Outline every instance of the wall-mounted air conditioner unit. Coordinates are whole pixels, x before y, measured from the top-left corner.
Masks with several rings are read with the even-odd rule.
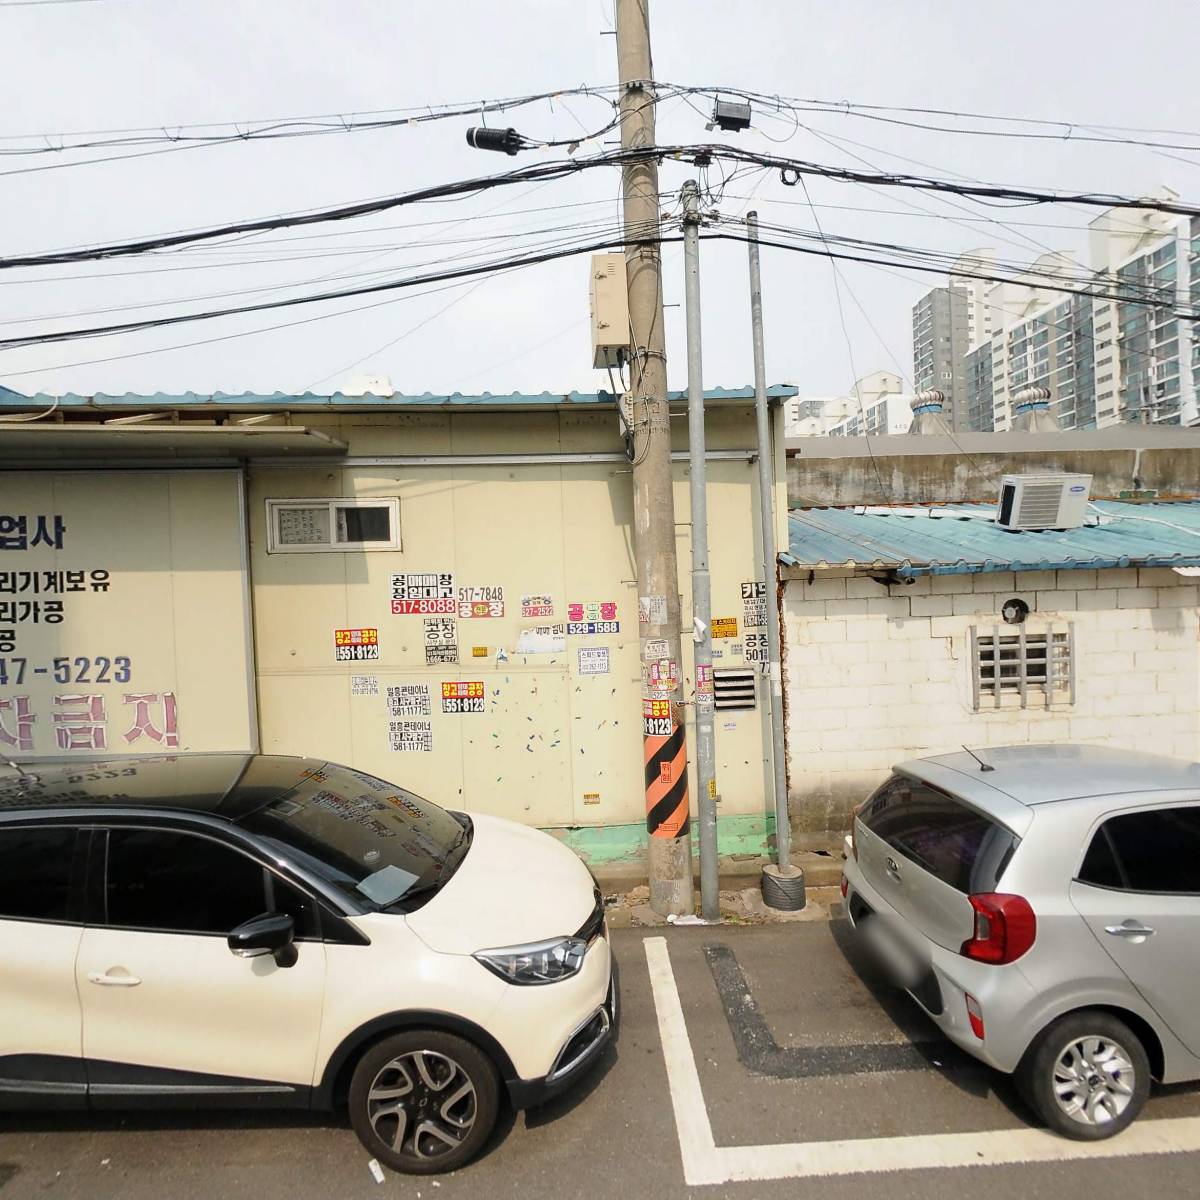
[[[996,522],[999,526],[1012,530],[1071,529],[1083,525],[1087,514],[1092,476],[1085,474],[1027,474],[1002,476]]]

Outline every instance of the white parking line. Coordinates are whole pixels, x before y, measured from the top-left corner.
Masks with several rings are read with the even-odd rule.
[[[1116,1138],[1100,1143],[1075,1142],[1033,1129],[723,1147],[715,1144],[665,938],[655,936],[644,941],[686,1182],[691,1185],[940,1168],[1058,1162],[1200,1151],[1200,1117],[1138,1121]]]

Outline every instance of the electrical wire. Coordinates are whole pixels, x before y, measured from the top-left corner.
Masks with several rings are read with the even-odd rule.
[[[1160,289],[1133,281],[1119,281],[1115,291],[1105,289],[1094,275],[1077,276],[1027,265],[996,260],[990,269],[975,269],[963,264],[961,255],[920,247],[827,234],[823,237],[816,231],[763,222],[761,227],[780,236],[802,241],[820,241],[825,248],[805,251],[825,255],[832,244],[843,248],[834,256],[845,261],[881,262],[887,265],[898,265],[926,273],[944,275],[951,267],[957,277],[976,279],[994,283],[1017,283],[1033,287],[1039,280],[1055,291],[1074,290],[1101,299],[1159,309],[1170,308],[1174,316],[1191,321],[1198,319],[1195,311],[1179,311],[1166,302],[1174,298],[1174,289],[1168,287]],[[887,254],[891,258],[867,258],[858,253],[850,255],[849,250]],[[794,245],[783,245],[779,248],[805,249]]]
[[[1021,323],[1039,322],[1058,332],[1064,332],[1081,337],[1097,348],[1102,348],[1107,344],[1095,335],[1071,324],[1052,319],[1046,309],[1021,318]],[[876,264],[864,264],[870,269],[900,280],[907,283],[918,283],[922,281],[904,273],[904,269],[894,269]],[[1152,364],[1158,360],[1155,355],[1142,351],[1135,350],[1128,346],[1121,346],[1121,356],[1143,359]],[[984,300],[984,307],[1005,317],[1013,317],[1014,313],[1003,305],[994,304]],[[895,356],[888,350],[889,356],[896,362]]]
[[[271,325],[207,337],[185,342],[89,359],[13,371],[5,370],[4,378],[11,378],[42,374],[49,370],[57,371],[141,358],[178,350],[219,343],[333,319],[379,308],[392,304],[466,286],[466,281],[458,281],[439,288],[431,288],[424,291],[403,292],[369,303]]]
[[[556,160],[495,175],[470,178],[334,208],[233,223],[212,228],[72,250],[0,258],[0,270],[133,256],[243,234],[263,233],[298,226],[355,219],[422,202],[461,197],[520,182],[561,178],[595,168],[618,166],[652,157],[696,164],[717,159],[778,169],[783,183],[794,185],[802,175],[853,183],[869,183],[1031,205],[1072,203],[1095,207],[1125,207],[1200,218],[1200,208],[1167,200],[1138,198],[1102,193],[1068,193],[1019,187],[962,183],[951,180],[894,173],[867,172],[718,145],[676,145],[614,150],[578,159]]]
[[[635,228],[630,237],[625,231],[616,231],[609,237],[563,245],[497,261],[489,261],[351,288],[196,313],[178,314],[150,319],[0,339],[0,349],[14,348],[129,333],[187,323],[402,289],[459,278],[471,277],[520,266],[529,266],[578,255],[639,245],[658,245],[657,229],[648,229],[643,235]],[[663,241],[680,240],[666,237]]]
[[[1,349],[136,332],[166,326],[388,291],[541,263],[578,254],[660,244],[658,216],[633,230],[612,226],[608,233],[588,230],[584,241],[576,233],[505,258],[485,260],[352,287],[208,311],[161,316],[144,320],[0,338]],[[760,225],[760,244],[836,260],[905,267],[913,271],[941,275],[946,271],[945,255],[938,251],[832,235],[765,222]],[[1190,322],[1200,321],[1199,314],[1165,307],[1160,294],[1139,294],[1136,289],[1109,291],[1095,285],[1079,288],[1095,298],[1153,308]],[[1027,283],[1040,274],[1026,266],[1016,266],[1003,274],[1003,263],[990,270],[972,270],[957,264],[955,269],[958,276],[989,281]],[[706,237],[741,241],[746,239],[741,227],[730,219],[717,217]],[[630,336],[637,355],[648,345],[652,330],[643,341],[633,329]],[[1057,290],[1063,290],[1064,276],[1041,272],[1040,277],[1049,281]],[[663,237],[662,242],[679,241],[678,237]],[[815,239],[817,247],[804,244]]]
[[[789,114],[798,124],[800,112],[843,116],[932,132],[959,135],[1016,139],[1127,145],[1157,149],[1200,150],[1200,131],[1110,125],[1094,122],[1068,122],[1060,118],[1044,119],[933,108],[893,106],[783,96],[718,85],[693,86],[663,82],[659,85],[688,95],[729,96],[748,102],[762,113]],[[1020,129],[973,128],[966,125],[916,120],[912,117],[950,118],[963,122],[983,122],[1006,126],[1037,126],[1041,132],[1024,132]],[[1146,138],[1102,135],[1131,133],[1190,138],[1190,142],[1182,143]]]
[[[169,297],[124,304],[0,320],[0,327],[70,319],[86,316],[160,308],[169,305],[196,303],[239,296],[283,291],[312,285],[332,279],[349,280],[370,278],[391,272],[395,268],[383,267],[372,270],[333,272],[297,280],[180,297]],[[424,267],[467,259],[483,251],[479,244],[503,239],[514,244],[529,238],[569,232],[573,234],[620,232],[609,220],[589,222],[479,237],[434,241],[422,239],[383,247],[367,247],[345,252],[359,254],[380,251],[359,266],[364,266],[404,250],[466,244],[472,248],[456,254],[440,254],[436,258],[418,263],[409,263],[409,267]],[[342,252],[332,252],[308,257],[340,257]],[[275,261],[292,262],[285,258]]]
[[[399,344],[443,315],[487,283],[498,277],[498,273],[483,278],[470,285],[466,290],[429,316],[408,328],[404,332],[356,359],[337,368],[303,386],[301,392],[309,392],[317,385],[354,368]]]
[[[580,87],[472,103],[462,102],[411,109],[385,110],[268,119],[261,121],[179,125],[165,123],[157,127],[93,132],[0,135],[0,158],[54,155],[60,157],[88,151],[129,149],[130,153],[120,153],[1,171],[0,176],[10,176],[146,157],[183,150],[317,136],[384,131],[415,127],[435,121],[476,117],[486,126],[487,115],[516,109],[570,95],[605,101],[611,108],[611,118],[596,129],[588,129],[570,109],[563,105],[581,127],[581,134],[561,139],[522,136],[522,145],[528,148],[576,147],[596,139],[616,128],[623,119],[616,99],[617,87]],[[43,143],[29,146],[5,146],[13,141]]]
[[[830,254],[828,258],[832,275],[837,312],[846,348],[861,419],[866,448],[870,457],[882,503],[891,507],[890,489],[886,488],[880,466],[872,447],[867,422],[865,402],[858,387],[859,376],[855,365],[852,342],[850,337],[841,296],[841,275],[836,259]],[[821,242],[828,248],[828,244],[814,208],[812,214]],[[806,181],[801,178],[805,197],[811,202]],[[752,238],[748,236],[747,241],[757,241],[757,237]]]

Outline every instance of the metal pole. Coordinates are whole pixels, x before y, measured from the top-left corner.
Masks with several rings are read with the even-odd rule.
[[[716,806],[714,723],[712,675],[711,608],[706,487],[705,430],[699,268],[699,189],[695,181],[687,181],[682,188],[685,270],[685,287],[692,564],[692,610],[694,619],[695,713],[696,763],[698,793],[701,911],[705,921],[720,920]]]
[[[777,859],[777,870],[790,872],[790,830],[784,734],[777,558],[773,506],[773,445],[768,418],[757,214],[753,211],[747,214],[751,316],[758,453],[758,486],[763,578],[765,582],[768,631],[768,662]]]
[[[637,574],[650,904],[659,915],[691,913],[694,908],[680,644],[680,615],[661,274],[661,247],[658,238],[660,206],[657,159],[651,156],[630,160],[623,168],[623,196],[631,342],[630,423],[633,436],[633,538]],[[620,82],[621,143],[626,150],[655,146],[655,111],[649,29],[649,0],[615,0],[615,26]],[[627,243],[645,237],[652,230],[654,239],[635,246]]]

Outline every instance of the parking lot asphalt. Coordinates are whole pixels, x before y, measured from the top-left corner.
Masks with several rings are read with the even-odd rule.
[[[830,1200],[981,1197],[999,1200],[1091,1200],[1094,1195],[1152,1191],[1158,1199],[1196,1196],[1200,1177],[1200,1086],[1159,1089],[1136,1126],[1111,1144],[1082,1148],[1034,1130],[1010,1083],[954,1051],[907,999],[890,991],[856,953],[842,922],[785,925],[615,931],[623,1004],[619,1039],[580,1088],[545,1108],[507,1117],[483,1157],[453,1175],[418,1179],[389,1174],[378,1184],[349,1125],[339,1117],[206,1113],[45,1116],[0,1115],[0,1200],[47,1196],[160,1200],[164,1196],[307,1200],[395,1195],[427,1198],[577,1196],[631,1200],[642,1196],[781,1197]]]

